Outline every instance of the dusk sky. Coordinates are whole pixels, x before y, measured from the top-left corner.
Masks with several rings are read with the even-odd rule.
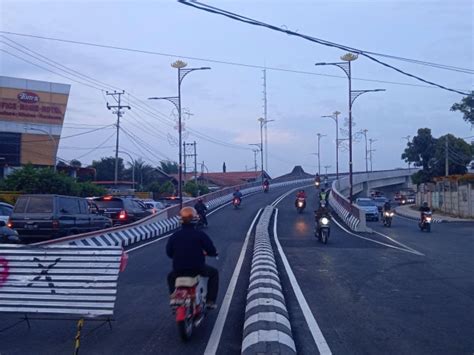
[[[316,133],[326,134],[321,141],[321,165],[331,165],[330,172],[335,170],[335,126],[333,120],[320,117],[340,110],[340,128],[347,114],[347,79],[341,70],[333,66],[315,67],[313,63],[339,61],[343,51],[200,11],[173,1],[50,1],[0,0],[0,30],[6,31],[135,49],[172,55],[158,55],[95,47],[5,34],[0,40],[0,75],[72,84],[63,133],[63,137],[114,124],[116,118],[106,107],[105,90],[116,88],[125,89],[124,103],[132,107],[123,118],[122,149],[155,165],[162,159],[177,159],[177,147],[170,142],[177,136],[173,121],[173,106],[167,101],[148,101],[149,96],[173,96],[177,94],[176,71],[169,64],[181,58],[191,67],[211,66],[212,70],[191,73],[184,79],[182,88],[183,106],[192,113],[185,125],[192,129],[185,141],[197,141],[198,162],[204,161],[210,171],[220,171],[225,160],[228,171],[253,169],[253,154],[249,144],[259,142],[259,117],[263,115],[262,69],[211,62],[205,59],[310,72],[315,75],[272,70],[267,71],[268,119],[275,121],[268,124],[269,148],[269,172],[272,177],[286,173],[296,165],[302,165],[306,171],[314,173],[317,167]],[[288,1],[214,1],[210,4],[301,33],[365,50],[471,69],[474,61],[473,2],[469,0],[441,1]],[[356,131],[368,128],[368,136],[374,139],[373,169],[386,169],[405,166],[400,157],[407,142],[400,137],[416,134],[417,128],[430,127],[435,137],[448,133],[463,137],[474,135],[471,126],[463,121],[460,113],[448,111],[452,104],[461,100],[463,95],[431,87],[361,57],[353,65],[353,89],[386,89],[386,92],[365,94],[356,100],[353,110]],[[66,161],[76,158],[86,164],[103,156],[112,156],[115,142],[113,126],[84,135],[61,140],[58,156]],[[473,75],[380,58],[390,64],[431,81],[465,92],[473,90]],[[27,55],[18,43],[79,73],[99,81],[91,87],[75,82],[58,74],[92,85],[90,81],[74,76]],[[354,170],[365,170],[363,141],[354,144]],[[340,150],[340,171],[348,170],[347,151]],[[384,82],[363,81],[359,79],[379,80]],[[202,134],[213,138],[203,140]]]

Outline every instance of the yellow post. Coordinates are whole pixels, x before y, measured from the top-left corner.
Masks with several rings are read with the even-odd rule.
[[[78,355],[79,353],[80,343],[81,331],[83,327],[84,323],[84,318],[82,318],[78,321],[77,326],[77,332],[75,338],[75,350],[74,355]]]

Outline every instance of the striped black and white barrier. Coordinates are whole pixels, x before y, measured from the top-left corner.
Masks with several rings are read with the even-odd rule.
[[[330,198],[329,200],[330,204],[333,209],[337,214],[351,230],[356,231],[358,231],[358,227],[361,221],[356,217],[353,215],[348,211],[332,196],[333,192],[331,190]]]
[[[405,218],[410,219],[416,221],[420,221],[420,217],[419,216],[415,216],[405,212],[401,209],[399,208],[395,208],[395,210],[396,214]],[[432,223],[444,223],[448,221],[446,221],[442,219],[434,218],[434,216],[432,219]]]
[[[113,246],[120,245],[125,247],[142,241],[161,236],[179,228],[180,222],[178,216],[174,216],[169,218],[153,222],[146,221],[142,224],[132,226],[123,229],[110,231],[91,236],[84,237],[83,239],[76,239],[66,242],[66,244],[82,246]],[[212,199],[206,202],[210,211],[231,201],[233,194],[229,194]],[[304,183],[307,180],[298,180],[288,181],[272,184],[273,187],[281,187]],[[262,190],[262,186],[258,185],[241,189],[242,195],[246,195],[257,192]]]
[[[273,206],[269,206],[264,209],[256,228],[254,246],[247,299],[241,353],[245,355],[256,354],[296,354],[296,349],[284,296],[268,231],[270,220],[274,210]]]

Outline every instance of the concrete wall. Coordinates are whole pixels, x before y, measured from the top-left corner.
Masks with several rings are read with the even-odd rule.
[[[454,181],[450,182],[440,182],[433,189],[429,190],[423,185],[418,193],[417,191],[416,204],[420,206],[423,202],[427,202],[432,208],[458,217],[467,218],[474,218],[474,182],[461,182]]]

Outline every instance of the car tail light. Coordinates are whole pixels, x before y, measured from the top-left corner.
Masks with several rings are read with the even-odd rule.
[[[127,214],[126,211],[123,210],[119,212],[118,218],[121,220],[123,220],[127,218]]]
[[[10,218],[7,223],[7,227],[9,228],[13,228],[13,223]]]
[[[52,228],[55,229],[59,229],[59,221],[57,220],[53,220],[52,223]]]

